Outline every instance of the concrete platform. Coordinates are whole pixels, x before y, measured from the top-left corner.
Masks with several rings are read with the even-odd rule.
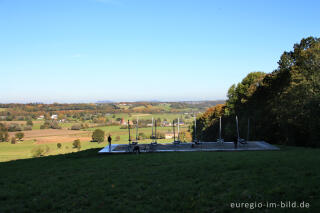
[[[248,151],[275,150],[279,150],[279,148],[264,141],[250,141],[246,144],[238,144],[238,148],[236,150],[233,142],[225,142],[221,144],[217,142],[203,142],[199,144],[189,143],[174,144],[172,143],[160,143],[156,145],[151,146],[150,144],[138,144],[140,149],[141,153],[146,152],[179,152],[208,151]],[[111,153],[108,146],[99,151],[99,154],[112,154],[129,153],[129,144],[113,144],[111,147]]]

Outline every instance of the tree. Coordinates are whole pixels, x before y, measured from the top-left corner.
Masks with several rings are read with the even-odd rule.
[[[61,149],[62,145],[61,143],[57,143],[57,148],[60,149]]]
[[[80,139],[75,139],[77,140],[74,140],[73,144],[73,148],[75,148],[79,150],[81,149],[81,146]]]
[[[100,129],[97,129],[93,132],[92,137],[92,142],[99,142],[97,143],[103,142],[105,137],[105,133],[104,131]]]
[[[23,130],[26,131],[31,131],[32,130],[32,126],[25,126]]]
[[[27,126],[33,126],[33,123],[31,119],[27,120],[27,124],[26,122]]]
[[[9,136],[7,128],[4,124],[0,123],[0,142],[7,142],[9,140]]]
[[[31,152],[33,157],[40,157],[45,155],[49,153],[50,149],[51,148],[47,145],[45,146],[38,146],[32,149]]]
[[[16,139],[17,138],[13,137],[11,139],[11,144],[16,144]]]
[[[301,40],[300,44],[295,44],[292,51],[283,53],[278,63],[279,67],[271,73],[267,74],[256,72],[248,74],[240,83],[232,85],[228,92],[228,99],[222,113],[223,130],[224,138],[232,136],[235,132],[235,116],[238,115],[240,132],[246,132],[248,119],[250,117],[250,138],[256,140],[264,140],[273,143],[318,147],[320,147],[320,121],[319,123],[320,105],[320,38],[309,37]],[[209,109],[197,119],[197,133],[200,132],[204,135],[204,139],[208,141],[215,139],[217,131],[219,114],[215,114],[211,109]]]
[[[18,138],[19,141],[21,141],[24,136],[24,133],[23,132],[19,132],[15,134],[15,137]]]
[[[73,126],[72,124],[71,130],[80,130],[82,126],[80,125],[82,124],[74,124]]]

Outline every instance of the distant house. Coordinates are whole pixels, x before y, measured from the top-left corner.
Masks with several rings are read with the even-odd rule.
[[[52,116],[51,114],[51,119],[56,120],[58,119],[58,115],[57,114],[53,114]]]
[[[121,117],[120,124],[121,125],[128,125],[127,121],[122,118]],[[133,125],[133,122],[131,121],[128,122],[130,123],[128,124]]]
[[[127,122],[122,118],[121,117],[120,124],[121,125],[127,125]]]

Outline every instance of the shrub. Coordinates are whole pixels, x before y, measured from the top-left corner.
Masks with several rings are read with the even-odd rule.
[[[32,126],[29,125],[24,127],[24,131],[28,131],[32,130]]]
[[[83,127],[79,124],[74,124],[73,126],[72,124],[71,130],[79,130]]]
[[[0,131],[0,142],[7,142],[9,139],[9,135],[7,131]]]
[[[61,143],[57,143],[57,148],[60,149],[61,149],[62,145]]]
[[[24,136],[24,133],[22,132],[18,132],[20,133],[16,133],[15,135],[16,139],[17,137],[20,142]]]
[[[116,136],[115,141],[120,141],[120,136]]]
[[[89,128],[89,124],[85,123],[84,123],[82,124],[81,125],[82,129],[86,129]]]
[[[33,126],[33,124],[32,120],[27,120],[27,126]]]
[[[139,133],[138,137],[140,141],[142,139],[146,139],[148,137],[143,133]]]
[[[76,139],[78,140],[74,140],[73,144],[73,148],[77,148],[79,151],[81,148],[81,146],[80,139]]]
[[[11,139],[11,144],[16,144],[16,139],[17,138],[13,137]]]
[[[19,124],[13,123],[9,125],[8,130],[9,132],[22,131],[22,128]]]
[[[33,148],[31,152],[33,157],[40,157],[45,155],[49,153],[50,149],[48,145],[44,146],[40,146]]]
[[[93,132],[92,137],[92,142],[97,142],[99,143],[104,141],[105,133],[104,131],[100,129],[97,129]]]
[[[62,128],[57,121],[52,121],[50,124],[50,128],[55,129],[61,129]]]
[[[163,133],[157,133],[157,139],[165,139],[165,134]]]
[[[40,126],[40,129],[50,129],[48,128],[55,129],[60,129],[62,128],[57,121],[54,121],[46,120],[43,125]]]

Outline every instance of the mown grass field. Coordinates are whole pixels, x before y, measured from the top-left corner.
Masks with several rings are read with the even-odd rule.
[[[57,147],[57,143],[53,143],[39,144],[36,142],[32,140],[28,140],[21,142],[16,143],[18,144],[4,143],[0,143],[0,162],[2,162],[20,159],[33,158],[33,152],[31,151],[38,147],[41,147],[45,149],[47,145],[49,148],[49,153],[45,154],[47,155],[56,155],[74,152],[77,152],[78,150],[73,148],[72,142],[68,142],[62,143],[62,146],[59,150]],[[108,142],[98,143],[94,143],[87,141],[81,141],[81,150],[83,150],[95,148],[102,148],[106,146]]]
[[[167,153],[150,153],[138,155],[97,155],[98,149],[93,149],[75,153],[0,163],[0,212],[145,212],[244,212],[249,209],[230,209],[230,202],[272,202],[289,201],[306,202],[310,203],[310,209],[256,209],[251,212],[317,212],[320,208],[320,199],[319,195],[320,185],[320,172],[319,168],[320,160],[320,149],[281,147],[281,151],[235,152],[201,152]]]

